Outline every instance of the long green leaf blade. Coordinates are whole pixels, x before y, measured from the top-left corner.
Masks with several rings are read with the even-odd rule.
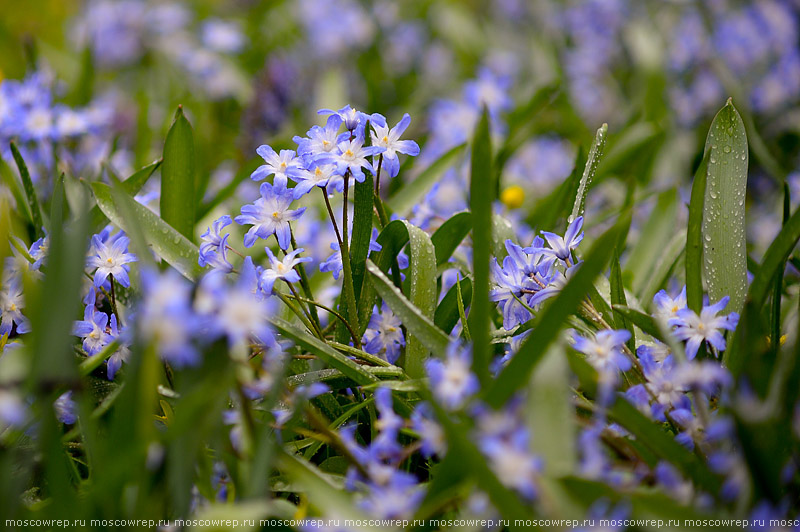
[[[489,266],[492,249],[492,200],[496,192],[493,182],[491,142],[489,124],[488,110],[484,107],[480,120],[476,128],[472,145],[470,188],[470,209],[472,213],[473,267],[473,297],[468,319],[469,327],[473,342],[473,371],[484,384],[489,378],[490,344]]]
[[[446,263],[463,240],[469,233],[472,227],[472,218],[470,212],[461,212],[453,215],[436,230],[431,237],[434,246],[436,251],[436,259],[437,267]]]
[[[312,336],[288,322],[276,316],[272,316],[267,319],[283,336],[291,340],[297,345],[317,356],[333,368],[339,370],[343,374],[358,384],[367,384],[377,381],[377,377],[348,357],[337,351],[322,341]]]
[[[713,120],[706,142],[706,152],[709,156],[703,217],[703,241],[704,271],[710,302],[716,302],[726,296],[731,296],[727,311],[740,311],[744,302],[747,284],[745,225],[745,200],[748,166],[748,150],[747,137],[742,119],[730,99]]]
[[[192,242],[147,208],[135,201],[131,201],[132,220],[125,216],[116,201],[110,187],[102,183],[93,183],[92,188],[98,205],[110,221],[128,233],[132,231],[132,223],[143,233],[148,243],[158,255],[188,279],[193,280],[197,279],[203,270],[198,264],[199,250]]]
[[[160,166],[163,161],[160,159],[143,168],[142,168],[120,183],[122,190],[126,193],[132,196],[136,195]],[[100,209],[96,204],[90,211],[91,228],[98,230],[107,222],[107,218]]]
[[[35,233],[40,237],[44,236],[44,224],[41,205],[38,198],[27,166],[14,142],[10,144],[12,155],[18,168],[21,179],[34,226]]]
[[[196,202],[195,177],[195,157],[192,127],[184,115],[182,106],[178,106],[173,123],[166,137],[163,154],[163,162],[161,186],[160,212],[163,219],[189,240],[193,240]]]
[[[409,301],[400,291],[372,261],[367,260],[367,270],[371,277],[371,281],[379,295],[399,318],[412,335],[417,337],[426,348],[432,352],[438,354],[444,353],[449,343],[449,338],[443,331],[434,325],[433,321]]]
[[[436,283],[436,263],[435,250],[430,236],[419,228],[406,221],[405,223],[409,236],[410,258],[409,280],[410,284],[410,302],[427,318],[433,320],[436,309],[437,298]],[[428,355],[429,350],[423,342],[414,334],[410,334],[407,342],[405,354],[405,369],[411,378],[419,378],[424,376],[424,362]]]
[[[687,301],[688,307],[696,312],[700,312],[703,300],[702,267],[702,233],[703,215],[705,199],[708,161],[709,157],[706,152],[694,177],[689,207],[689,216],[686,237],[685,256],[685,273],[687,292]]]
[[[568,220],[570,222],[583,215],[585,206],[585,201],[588,189],[596,173],[599,162],[602,157],[607,138],[607,132],[608,128],[607,124],[604,124],[597,130],[594,142],[588,156],[586,165],[578,187],[577,193],[571,214]]]

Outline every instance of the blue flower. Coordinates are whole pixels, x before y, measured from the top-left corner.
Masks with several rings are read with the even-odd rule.
[[[432,358],[426,361],[425,366],[434,396],[440,401],[443,406],[449,410],[456,410],[462,407],[479,389],[479,382],[477,378],[471,371],[472,354],[470,346],[463,346],[458,342],[453,342],[448,347],[445,360]]]
[[[326,109],[319,110],[317,114],[328,115],[337,115],[341,120],[345,127],[355,138],[364,140],[363,130],[367,122],[376,123],[385,125],[385,118],[379,114],[369,115],[352,108],[349,104],[337,111]]]
[[[344,120],[337,114],[333,114],[328,117],[325,127],[314,126],[307,132],[308,138],[296,136],[293,139],[298,146],[297,152],[301,156],[308,162],[313,162],[320,156],[328,154],[336,149],[340,141],[347,139],[348,133],[338,133]]]
[[[633,403],[648,409],[647,414],[660,421],[666,421],[664,413],[672,408],[690,408],[690,402],[686,394],[689,388],[681,377],[678,366],[675,362],[673,356],[669,355],[661,362],[656,361],[652,354],[652,350],[646,346],[640,346],[636,351],[647,382],[643,385],[639,384],[628,389],[625,394]],[[650,401],[651,397],[655,400],[651,406]]]
[[[256,149],[257,154],[263,158],[266,164],[259,166],[251,175],[251,179],[258,181],[262,180],[270,175],[274,175],[274,185],[285,188],[288,183],[288,171],[302,167],[300,159],[296,157],[294,150],[281,150],[279,154],[274,151],[269,145],[261,145]]]
[[[276,311],[269,301],[252,292],[249,278],[241,277],[234,286],[228,287],[226,283],[223,289],[217,292],[216,324],[219,330],[226,335],[231,346],[246,341],[253,341],[271,348],[277,344],[274,334],[266,319]],[[249,256],[245,261],[251,260]]]
[[[70,390],[60,395],[56,400],[53,405],[56,416],[59,422],[70,425],[75,423],[78,418],[77,409],[77,405],[72,398],[72,391]]]
[[[95,307],[94,297],[92,301],[85,307],[84,320],[80,321],[76,321],[73,327],[73,334],[79,337],[83,338],[83,348],[89,356],[97,354],[114,339],[106,330],[110,319],[106,313],[97,311]],[[116,317],[112,316],[115,329],[116,327]]]
[[[488,459],[489,465],[503,484],[517,491],[524,497],[530,500],[535,498],[538,492],[538,479],[542,466],[541,459],[533,454],[530,447],[531,435],[523,416],[523,402],[521,396],[515,396],[499,411],[478,404],[473,410],[472,415],[476,420],[476,437],[479,448]]]
[[[199,322],[191,307],[191,298],[192,286],[173,269],[162,274],[146,269],[141,272],[142,293],[145,295],[136,315],[138,329],[144,340],[153,343],[159,356],[177,368],[199,364],[200,359],[199,353],[193,343],[193,338],[198,333]]]
[[[583,223],[583,217],[581,216],[570,223],[563,238],[553,233],[543,231],[542,233],[552,249],[547,251],[563,261],[569,261],[572,250],[576,249],[582,240],[584,235],[581,230]]]
[[[429,458],[435,455],[441,457],[443,457],[447,449],[447,440],[443,429],[439,423],[435,421],[431,407],[428,403],[423,402],[418,404],[412,413],[411,420],[413,430],[420,436],[421,452],[425,457]]]
[[[662,317],[663,319],[668,320],[677,316],[678,312],[686,308],[687,304],[686,287],[684,286],[681,292],[674,298],[669,296],[665,290],[661,290],[655,294],[653,301],[656,306],[656,316]]]
[[[130,268],[127,264],[138,261],[135,255],[127,252],[129,241],[128,237],[120,236],[115,239],[110,247],[106,243],[102,241],[99,235],[94,235],[92,240],[94,255],[89,258],[88,264],[90,268],[96,268],[94,276],[94,286],[101,287],[110,274],[123,286],[130,287],[130,282],[128,272]]]
[[[28,409],[26,403],[22,401],[16,393],[10,390],[4,389],[0,389],[0,429],[4,430],[8,427],[21,427],[26,421],[28,414]]]
[[[695,358],[701,344],[705,341],[718,351],[724,351],[726,347],[726,342],[721,330],[727,330],[734,331],[740,316],[735,312],[722,316],[716,316],[729,303],[729,297],[725,296],[718,302],[713,305],[703,307],[699,316],[689,308],[678,311],[675,317],[669,320],[669,325],[676,327],[673,334],[681,340],[687,340],[686,351],[687,358],[691,360]]]
[[[625,372],[631,368],[631,361],[622,351],[623,346],[630,338],[630,332],[626,330],[602,330],[597,332],[594,339],[586,338],[573,332],[574,349],[586,355],[586,359],[599,372],[607,374],[614,374],[617,370]]]
[[[405,344],[405,340],[401,328],[402,323],[392,312],[385,303],[379,313],[376,306],[369,322],[367,331],[365,334],[365,344],[364,349],[369,353],[377,355],[392,363],[398,359],[402,348]]]
[[[339,143],[336,151],[319,158],[317,162],[324,163],[335,163],[337,166],[337,173],[344,176],[349,169],[356,182],[363,182],[365,178],[363,167],[374,173],[374,169],[368,160],[368,157],[384,152],[385,148],[377,146],[363,146],[363,140],[357,138],[350,140],[344,140]]]
[[[201,236],[201,243],[199,249],[199,257],[198,262],[200,266],[204,266],[209,265],[216,269],[228,272],[232,271],[233,267],[227,258],[227,241],[230,235],[228,232],[223,236],[220,234],[222,229],[232,223],[231,216],[225,215],[217,219],[212,223],[212,227],[208,228]]]
[[[383,157],[383,162],[390,177],[395,177],[399,171],[399,162],[398,153],[414,156],[419,155],[420,149],[416,142],[409,140],[400,140],[400,137],[409,125],[410,121],[410,116],[406,113],[398,124],[394,127],[390,129],[386,125],[382,125],[375,123],[372,124],[373,131],[371,133],[372,145],[384,148]]]
[[[337,173],[337,169],[336,165],[330,164],[315,164],[309,168],[300,168],[290,171],[290,175],[297,184],[292,190],[294,198],[298,199],[307,193],[316,186],[325,189],[329,184],[333,185],[333,188],[341,192],[343,190],[344,182],[343,177]]]
[[[297,255],[303,252],[304,248],[299,248],[291,252],[286,254],[282,260],[278,260],[269,248],[265,248],[267,254],[270,262],[270,268],[265,269],[261,275],[261,285],[263,290],[268,294],[272,293],[274,284],[276,280],[281,279],[288,283],[300,281],[300,276],[295,268],[298,264],[311,261],[311,257],[304,257],[298,258]]]
[[[289,207],[294,198],[292,192],[284,186],[263,183],[260,188],[261,198],[257,199],[252,205],[244,205],[241,209],[241,215],[236,217],[235,221],[240,225],[253,224],[244,237],[244,245],[251,248],[257,238],[266,239],[274,233],[281,249],[287,249],[290,244],[291,234],[290,221],[298,219],[305,211],[305,207],[295,210],[290,210]]]
[[[16,324],[16,331],[19,335],[30,331],[30,323],[21,311],[24,306],[24,295],[20,284],[18,280],[14,279],[3,283],[5,285],[0,292],[0,337],[11,333],[13,324]]]
[[[46,257],[49,250],[49,237],[46,233],[45,236],[33,242],[29,250],[29,255],[34,259],[34,263],[31,265],[31,269],[38,270]]]
[[[214,51],[227,54],[232,54],[241,51],[245,44],[245,38],[238,23],[217,18],[209,18],[203,22],[201,29],[201,38],[204,45]]]

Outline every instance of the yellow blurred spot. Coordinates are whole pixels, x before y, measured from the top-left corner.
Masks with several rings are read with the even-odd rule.
[[[525,197],[525,192],[518,184],[505,188],[501,193],[500,199],[508,208],[513,209],[519,208],[523,205]]]

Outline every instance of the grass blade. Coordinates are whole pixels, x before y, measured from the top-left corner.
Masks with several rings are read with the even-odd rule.
[[[143,168],[142,168],[120,183],[121,189],[131,196],[135,196],[147,182],[162,163],[162,159],[160,159]],[[90,212],[90,220],[91,226],[94,231],[100,230],[107,222],[108,218],[104,215],[99,206],[95,205]]]
[[[439,304],[436,310],[434,318],[434,324],[445,332],[449,334],[457,324],[460,318],[460,311],[458,297],[459,286],[462,297],[463,306],[468,307],[471,302],[472,292],[472,284],[470,278],[464,278],[451,288]]]
[[[26,197],[28,206],[36,235],[40,237],[44,236],[44,224],[41,205],[38,198],[27,166],[14,142],[10,143],[12,155],[18,168],[23,187]]]
[[[160,212],[163,219],[189,240],[193,240],[196,202],[195,163],[194,142],[193,138],[192,127],[184,115],[182,106],[178,106],[173,123],[167,135],[164,146],[160,206]]]
[[[800,209],[798,209],[786,222],[772,243],[768,248],[749,288],[745,307],[732,343],[724,354],[724,361],[734,375],[738,375],[744,367],[745,359],[751,351],[748,347],[748,341],[747,324],[755,322],[773,286],[774,280],[779,272],[783,270],[786,262],[800,238]]]
[[[348,357],[337,351],[322,341],[312,336],[288,322],[276,316],[268,317],[269,322],[278,330],[280,334],[305,350],[317,356],[322,360],[358,384],[367,384],[377,381],[377,377]]]
[[[372,284],[379,295],[399,318],[412,335],[417,337],[424,346],[433,353],[444,353],[449,343],[449,338],[442,330],[435,326],[432,320],[411,303],[402,293],[372,261],[367,260],[367,270],[370,275]],[[409,371],[409,376],[414,377]]]
[[[574,220],[583,215],[585,206],[585,199],[590,185],[596,173],[597,167],[599,162],[602,157],[607,138],[607,134],[608,128],[607,124],[603,124],[597,131],[594,142],[588,156],[586,165],[579,184],[572,211],[570,216],[568,222]]]
[[[469,232],[472,227],[472,218],[470,212],[461,212],[455,214],[446,221],[435,231],[431,237],[436,253],[436,264],[439,266],[447,262],[457,248]]]
[[[147,242],[158,255],[188,279],[193,280],[197,279],[203,270],[198,264],[199,250],[192,242],[147,208],[131,199],[131,217],[124,216],[109,186],[102,183],[93,183],[92,188],[98,205],[104,214],[116,225],[128,233],[133,230],[132,224],[145,235]]]
[[[492,178],[492,159],[488,112],[484,106],[480,120],[476,128],[472,145],[470,188],[470,209],[472,213],[473,269],[473,295],[468,322],[473,342],[473,371],[484,384],[489,381],[490,339],[489,266],[492,250],[492,200],[496,192]]]
[[[619,261],[619,253],[615,250],[614,256],[611,263],[610,288],[611,303],[613,308],[614,305],[627,305],[627,302],[624,290],[621,267]],[[633,353],[636,351],[635,336],[634,328],[625,315],[615,310],[613,312],[615,326],[619,329],[627,329],[631,334],[627,344]]]
[[[689,208],[689,215],[687,228],[685,252],[685,273],[687,292],[687,306],[696,312],[700,311],[703,301],[702,270],[702,231],[708,161],[709,157],[706,152],[694,177]]]
[[[428,234],[408,222],[404,222],[408,231],[410,252],[410,264],[408,278],[410,285],[409,297],[412,304],[427,318],[433,320],[436,308],[437,298],[436,282],[437,277],[435,251],[432,241]],[[428,347],[413,333],[408,336],[405,353],[405,369],[411,378],[419,378],[424,376],[424,361],[427,357],[429,352]]]
[[[704,272],[710,301],[715,303],[727,295],[731,298],[726,311],[740,311],[744,302],[747,284],[745,226],[745,198],[748,168],[748,150],[747,137],[742,119],[729,98],[726,105],[718,112],[713,121],[706,142],[705,153],[709,156],[706,185],[705,202],[703,213],[703,240]]]

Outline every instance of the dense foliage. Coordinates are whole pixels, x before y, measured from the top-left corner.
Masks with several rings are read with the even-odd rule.
[[[800,5],[791,0],[676,2],[601,0],[456,2],[432,1],[165,2],[101,0],[49,9],[44,0],[13,8],[0,26],[0,267],[0,517],[11,530],[65,518],[74,528],[157,528],[198,528],[272,530],[458,529],[470,519],[488,519],[475,530],[595,529],[604,518],[612,529],[692,528],[694,522],[764,530],[800,527],[800,289],[800,201],[800,121]]]

